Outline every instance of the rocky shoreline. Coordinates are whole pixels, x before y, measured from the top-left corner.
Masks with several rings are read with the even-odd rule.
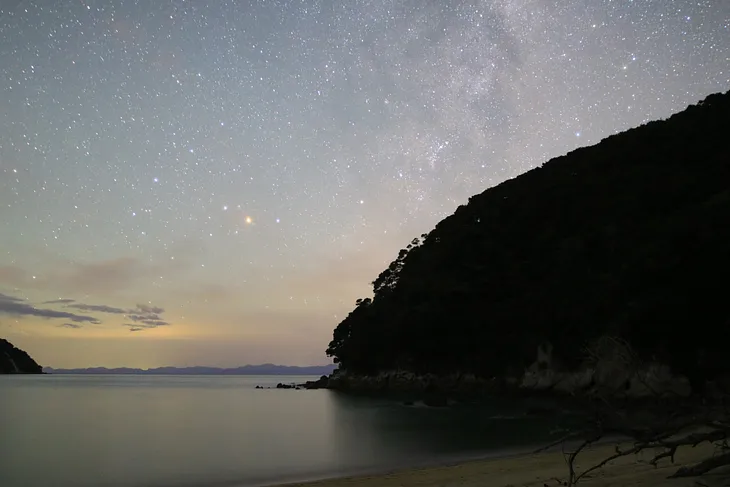
[[[323,374],[318,380],[312,381],[308,381],[304,383],[277,383],[277,385],[273,387],[268,387],[257,385],[254,389],[292,389],[296,390],[309,389],[324,389],[328,388],[329,377]]]
[[[571,402],[600,397],[624,399],[636,404],[646,399],[661,397],[676,399],[689,398],[693,392],[689,380],[684,376],[673,374],[670,367],[662,363],[627,364],[626,357],[630,351],[628,345],[614,339],[607,339],[595,346],[595,357],[576,370],[566,370],[553,358],[552,347],[548,342],[538,347],[535,361],[521,372],[509,377],[484,378],[471,373],[435,374],[418,374],[405,370],[392,370],[369,376],[352,374],[338,369],[328,376],[322,376],[316,380],[303,383],[277,384],[276,389],[328,389],[348,394],[386,397],[391,397],[407,404],[418,402],[434,407],[444,407],[457,403],[497,397],[522,399],[535,402],[535,409],[552,410],[570,406]]]
[[[693,393],[688,378],[673,374],[669,366],[659,363],[649,363],[630,367],[621,359],[624,344],[608,341],[599,357],[576,370],[566,370],[553,360],[551,344],[547,343],[538,348],[536,360],[520,374],[501,378],[485,378],[469,373],[457,373],[444,375],[428,374],[418,374],[404,370],[392,370],[369,376],[351,374],[346,371],[336,370],[330,375],[300,384],[277,384],[276,389],[328,389],[350,394],[388,396],[400,399],[405,403],[420,401],[429,406],[440,407],[463,401],[476,400],[487,397],[513,397],[555,399],[562,403],[576,399],[607,396],[635,401],[656,397],[687,398]]]

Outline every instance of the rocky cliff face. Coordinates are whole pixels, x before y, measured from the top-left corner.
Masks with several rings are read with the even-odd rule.
[[[42,374],[42,367],[37,363],[24,351],[17,348],[6,340],[0,338],[0,374]]]
[[[693,392],[688,378],[673,373],[668,365],[660,363],[642,363],[636,360],[629,344],[610,337],[600,337],[586,352],[586,359],[581,367],[576,370],[566,370],[553,360],[551,344],[547,343],[539,346],[536,360],[518,380],[513,379],[512,383],[523,390],[546,391],[569,395],[622,397],[632,399],[639,399],[649,397],[687,397]]]
[[[553,358],[552,346],[549,342],[538,347],[536,360],[525,370],[507,377],[487,379],[468,374],[435,375],[431,374],[418,375],[411,372],[400,370],[387,371],[374,376],[355,375],[344,372],[336,372],[329,378],[326,387],[347,392],[368,393],[402,393],[420,395],[435,394],[449,396],[511,393],[552,393],[558,396],[604,397],[638,399],[649,397],[688,397],[692,392],[689,380],[681,375],[673,374],[669,366],[659,363],[639,363],[633,354],[629,345],[616,339],[603,336],[587,350],[584,364],[577,369],[568,370]]]

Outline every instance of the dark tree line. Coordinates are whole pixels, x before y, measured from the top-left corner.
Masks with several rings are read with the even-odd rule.
[[[606,333],[626,339],[643,359],[664,360],[696,382],[728,370],[724,359],[730,316],[727,306],[730,287],[730,92],[711,96],[664,121],[656,121],[605,139],[595,146],[578,149],[475,196],[426,235],[414,240],[373,282],[374,298],[359,300],[354,310],[337,326],[327,352],[346,370],[359,375],[397,368],[420,373],[469,372],[492,378],[518,369],[533,361],[539,343],[551,341],[555,355],[567,367],[576,367],[583,358],[574,352],[588,341]]]

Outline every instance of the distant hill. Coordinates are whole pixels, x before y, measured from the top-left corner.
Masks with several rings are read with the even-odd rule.
[[[56,369],[46,366],[43,371],[50,374],[99,374],[122,375],[313,375],[321,376],[331,374],[337,365],[309,366],[287,366],[271,364],[262,364],[260,365],[247,365],[235,368],[222,368],[198,366],[181,368],[175,367],[164,367],[148,369],[126,368],[111,368],[99,367],[76,369]]]
[[[730,266],[730,92],[711,96],[664,121],[655,121],[607,138],[592,147],[581,148],[472,197],[430,232],[413,240],[373,282],[374,298],[358,300],[353,311],[337,326],[327,352],[348,374],[366,376],[396,370],[425,374],[473,374],[486,378],[512,374],[534,362],[540,344],[552,343],[554,359],[566,368],[577,367],[586,357],[585,346],[605,334],[627,340],[642,359],[660,361],[696,381],[730,371],[727,355],[728,301]]]
[[[6,340],[0,338],[0,374],[38,374],[42,373],[42,369],[40,365],[35,362],[26,352],[17,348]]]

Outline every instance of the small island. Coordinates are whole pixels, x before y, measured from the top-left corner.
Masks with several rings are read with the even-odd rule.
[[[29,354],[22,350],[17,348],[5,339],[0,339],[0,374],[43,374],[42,367],[31,358]]]

